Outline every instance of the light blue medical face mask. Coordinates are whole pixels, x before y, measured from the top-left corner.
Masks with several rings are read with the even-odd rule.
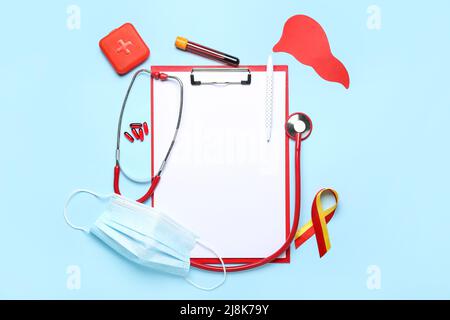
[[[66,221],[72,228],[93,234],[118,253],[132,261],[141,265],[157,270],[184,277],[190,283],[200,289],[209,290],[215,289],[225,281],[226,271],[223,261],[213,250],[201,243],[193,233],[166,215],[152,208],[119,195],[114,194],[105,196],[101,196],[88,190],[77,190],[68,198],[64,210],[64,216]],[[201,287],[186,278],[190,269],[190,254],[197,243],[213,252],[220,260],[224,269],[224,276],[222,282],[215,286],[210,288]],[[107,202],[106,210],[101,214],[90,228],[76,226],[69,221],[67,214],[67,208],[71,200],[79,193],[87,193]]]

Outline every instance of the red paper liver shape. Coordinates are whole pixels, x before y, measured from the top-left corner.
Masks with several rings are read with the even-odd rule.
[[[290,54],[295,57],[298,61],[313,68],[324,80],[341,83],[348,90],[350,83],[349,75],[344,65],[332,54],[329,42],[326,33],[319,23],[307,16],[303,15],[297,15],[290,18],[286,21],[280,41],[273,47],[273,52],[285,52]]]

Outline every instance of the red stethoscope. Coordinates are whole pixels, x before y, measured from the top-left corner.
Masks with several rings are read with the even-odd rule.
[[[273,261],[286,251],[290,246],[293,241],[299,225],[300,215],[301,185],[300,165],[301,147],[302,141],[309,137],[313,128],[311,119],[304,113],[297,112],[290,115],[285,125],[286,135],[291,139],[295,141],[295,199],[294,220],[288,236],[285,242],[279,249],[269,256],[250,263],[230,266],[226,266],[226,272],[235,272],[253,269],[264,265]],[[164,73],[153,72],[143,69],[135,73],[129,86],[123,102],[118,125],[116,153],[116,164],[114,170],[114,192],[121,195],[119,186],[120,166],[120,143],[122,118],[129,94],[136,78],[141,72],[149,73],[153,79],[164,81],[170,79],[178,82],[180,89],[180,99],[178,117],[173,138],[165,157],[156,176],[154,176],[146,193],[136,201],[143,203],[152,197],[159,182],[163,171],[176,140],[181,121],[183,106],[183,82],[177,77],[168,75]],[[223,267],[205,263],[201,263],[191,259],[191,266],[208,271],[223,272]]]
[[[138,202],[143,203],[153,196],[156,188],[159,183],[161,176],[176,140],[181,121],[183,106],[183,83],[177,76],[170,76],[164,73],[156,72],[151,72],[145,69],[141,69],[134,74],[126,93],[125,97],[123,101],[119,118],[117,131],[116,154],[115,152],[116,162],[114,169],[114,180],[113,184],[115,193],[120,195],[119,180],[121,170],[120,163],[120,152],[121,130],[123,116],[129,95],[137,76],[143,73],[149,73],[152,79],[164,81],[171,79],[178,83],[180,90],[180,95],[179,110],[174,134],[171,143],[158,171],[158,173],[152,178],[149,189],[147,191],[143,196],[136,200]]]
[[[295,140],[295,199],[294,220],[290,231],[284,244],[279,249],[269,256],[247,264],[236,265],[230,266],[226,266],[226,272],[235,272],[248,270],[263,266],[264,265],[271,262],[277,258],[289,248],[294,239],[299,224],[300,216],[301,184],[300,165],[301,147],[302,141],[308,138],[312,131],[312,121],[306,114],[298,112],[290,115],[285,126],[286,134],[290,139]],[[215,266],[210,264],[200,263],[191,259],[191,265],[194,267],[205,270],[217,272],[223,272],[222,266]]]

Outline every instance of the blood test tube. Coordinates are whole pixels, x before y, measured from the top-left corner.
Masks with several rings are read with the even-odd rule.
[[[239,66],[240,60],[233,56],[199,44],[191,41],[189,41],[185,38],[181,37],[176,37],[175,45],[178,49],[196,54],[233,66]]]
[[[142,128],[139,128],[139,139],[142,141],[144,141],[144,133]]]

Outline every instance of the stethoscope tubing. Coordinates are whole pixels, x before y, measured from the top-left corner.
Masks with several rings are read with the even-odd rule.
[[[134,74],[126,93],[125,97],[123,101],[119,118],[117,130],[116,159],[114,170],[114,178],[113,185],[115,193],[121,195],[119,183],[121,170],[120,163],[120,149],[121,129],[123,116],[127,100],[137,76],[141,73],[145,72],[150,74],[153,79],[165,81],[165,80],[170,79],[177,81],[180,88],[180,99],[178,116],[173,138],[156,176],[154,176],[146,193],[135,201],[143,203],[152,197],[160,180],[166,164],[171,153],[177,137],[181,122],[183,110],[183,105],[184,93],[182,80],[175,76],[169,76],[165,74],[155,73],[145,69],[141,69]]]
[[[301,179],[300,170],[301,165],[300,161],[301,157],[301,147],[302,137],[301,133],[297,133],[295,137],[295,199],[294,220],[289,234],[284,244],[279,249],[269,256],[251,263],[232,266],[226,266],[226,272],[238,272],[257,268],[273,261],[276,259],[289,248],[295,237],[296,232],[298,228],[300,219],[301,203]],[[217,266],[205,263],[198,262],[191,258],[191,266],[199,269],[216,272],[223,272],[223,266]]]

